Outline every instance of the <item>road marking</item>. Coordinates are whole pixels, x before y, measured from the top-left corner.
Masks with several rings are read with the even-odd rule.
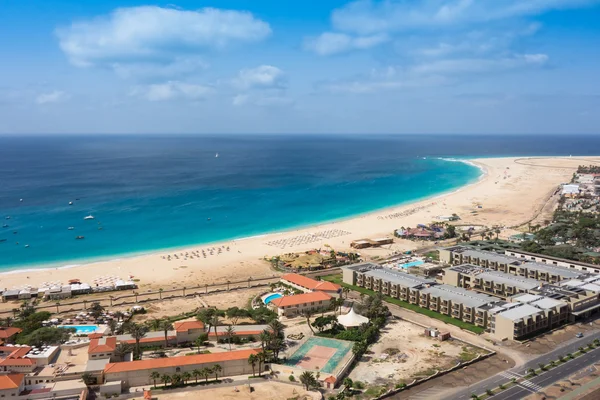
[[[523,378],[525,377],[511,371],[504,371],[500,373],[500,375],[508,379],[512,380],[513,378],[516,379],[523,379],[522,382],[519,382],[515,383],[530,391],[534,392],[542,391],[543,387]]]

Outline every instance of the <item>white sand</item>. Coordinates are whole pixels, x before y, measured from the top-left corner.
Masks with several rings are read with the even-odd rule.
[[[201,246],[177,251],[183,253],[225,245],[230,247],[230,251],[207,256],[167,261],[163,256],[175,254],[173,250],[152,254],[61,269],[50,269],[0,274],[0,286],[4,288],[20,287],[26,285],[36,286],[49,281],[62,281],[77,278],[90,283],[97,277],[102,275],[126,277],[131,274],[140,279],[142,289],[162,287],[202,285],[208,283],[274,275],[268,264],[260,260],[265,256],[269,256],[321,247],[326,243],[338,250],[347,250],[352,240],[368,237],[372,238],[391,235],[394,230],[402,226],[414,226],[418,223],[429,223],[437,216],[457,213],[462,219],[461,223],[510,226],[524,223],[537,213],[560,183],[568,182],[579,164],[600,163],[600,157],[576,158],[555,158],[512,158],[478,159],[473,161],[487,172],[486,176],[476,183],[453,193],[399,207],[394,207],[346,220],[281,233],[277,233],[241,240]],[[394,250],[415,248],[417,243],[399,240],[392,246]],[[314,238],[311,234],[328,231],[330,237]],[[279,246],[267,245],[276,241]],[[334,237],[345,232],[350,234]],[[366,250],[367,255],[374,250]]]

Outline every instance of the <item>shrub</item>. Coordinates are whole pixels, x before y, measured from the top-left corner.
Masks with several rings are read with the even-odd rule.
[[[364,383],[360,381],[354,381],[353,384],[353,388],[356,389],[364,389]]]
[[[290,375],[289,377],[289,381],[291,382],[295,382],[296,380],[294,376],[295,375]]]

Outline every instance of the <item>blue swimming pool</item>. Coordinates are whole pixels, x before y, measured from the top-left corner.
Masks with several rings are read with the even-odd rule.
[[[418,266],[424,264],[425,262],[421,260],[416,260],[418,261],[415,261],[403,264],[399,264],[398,267],[401,268],[407,269],[408,268]]]
[[[98,329],[98,325],[60,325],[59,328],[73,328],[76,330],[76,334],[88,334],[93,333]]]
[[[283,297],[283,295],[279,293],[274,293],[269,295],[263,299],[264,304],[267,304],[273,300]]]

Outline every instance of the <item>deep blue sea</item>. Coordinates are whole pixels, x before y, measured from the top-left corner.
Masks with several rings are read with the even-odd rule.
[[[40,136],[0,136],[0,225],[9,225],[0,229],[0,270],[23,268],[40,265],[66,265],[87,260],[250,236],[343,218],[449,191],[477,180],[481,171],[464,163],[447,161],[438,158],[455,158],[530,155],[600,155],[600,136],[534,136],[414,135],[392,136],[286,135],[274,136],[230,135],[208,136],[173,135]],[[83,220],[86,215],[94,215],[94,220]]]

